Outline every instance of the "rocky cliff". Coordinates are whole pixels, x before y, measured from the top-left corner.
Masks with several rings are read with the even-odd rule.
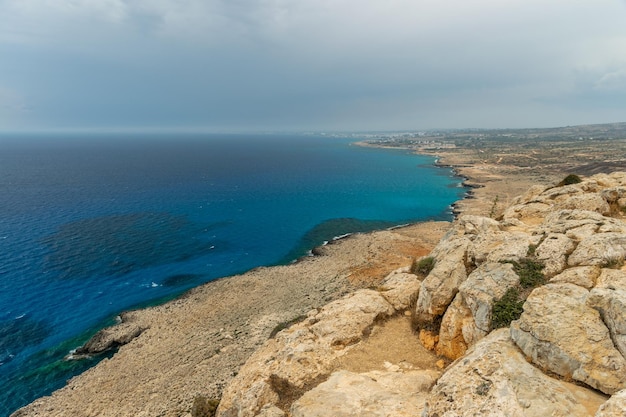
[[[478,416],[626,416],[626,269],[623,265],[626,254],[626,172],[592,176],[577,183],[533,187],[513,202],[498,219],[468,215],[460,217],[429,255],[415,263],[415,268],[396,270],[379,286],[358,291],[311,312],[298,323],[283,330],[254,353],[224,391],[217,414],[224,417],[245,416]],[[404,340],[408,350],[418,350],[424,345],[442,358],[437,366],[419,367],[398,354],[359,372],[346,369],[342,360],[378,334],[386,320],[410,320],[415,335]],[[389,339],[378,348],[383,351],[394,342]]]

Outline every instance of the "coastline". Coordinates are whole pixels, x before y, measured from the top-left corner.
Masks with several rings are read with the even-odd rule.
[[[450,226],[450,222],[425,222],[389,230],[353,235],[321,248],[321,255],[305,257],[302,261],[290,265],[256,268],[244,274],[213,281],[191,290],[179,298],[159,306],[125,313],[123,331],[132,336],[111,358],[102,360],[98,365],[71,379],[65,387],[15,412],[13,416],[45,415],[49,416],[94,415],[180,416],[188,413],[196,396],[201,395],[211,398],[219,398],[224,387],[236,374],[238,369],[259,346],[266,341],[276,327],[357,289],[375,285],[394,269],[410,265],[413,258],[427,254]]]
[[[118,351],[111,357],[70,380],[66,386],[16,411],[11,417],[38,415],[106,415],[112,404],[119,404],[111,415],[129,414],[140,415],[180,415],[189,410],[195,397],[219,398],[224,388],[251,354],[265,341],[276,327],[357,289],[374,286],[393,270],[408,266],[414,258],[428,254],[452,223],[430,221],[397,226],[386,230],[348,235],[313,249],[314,256],[304,256],[285,266],[259,267],[240,275],[222,278],[202,285],[162,305],[121,313],[124,320],[121,326],[104,329],[91,339],[97,346],[104,331],[105,347],[120,345]],[[420,154],[435,157],[433,166],[452,169],[454,175],[462,179],[462,186],[467,188],[464,198],[455,202],[451,207],[454,219],[462,213],[486,215],[492,196],[502,192],[508,185],[510,177],[495,176],[484,167],[477,167],[452,155],[405,148]],[[358,146],[379,147],[356,142]],[[86,403],[92,410],[85,414]]]
[[[313,249],[310,256],[304,256],[287,265],[255,268],[241,275],[221,278],[199,286],[164,304],[121,313],[121,324],[100,330],[78,351],[77,355],[117,349],[114,355],[70,380],[66,386],[16,411],[12,416],[40,415],[43,409],[50,416],[83,413],[85,404],[94,402],[92,415],[104,415],[105,405],[121,404],[113,415],[126,414],[144,415],[139,404],[150,404],[148,415],[178,415],[188,409],[197,395],[219,398],[223,389],[247,359],[269,336],[275,328],[360,288],[375,286],[393,270],[409,266],[414,258],[428,254],[450,226],[449,222],[428,221],[395,226],[384,230],[338,236],[326,244]],[[470,177],[460,172],[458,166],[442,163],[442,158],[437,157],[433,165],[442,168],[452,168],[454,175],[462,179],[462,186],[468,188],[464,197],[451,206],[453,219],[460,213],[459,202],[472,198],[472,190],[483,185],[471,181]],[[104,381],[108,389],[98,389]]]

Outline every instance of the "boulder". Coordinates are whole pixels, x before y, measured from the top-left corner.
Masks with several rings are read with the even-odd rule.
[[[442,320],[437,348],[437,353],[452,359],[456,359],[465,353],[465,350],[487,335],[492,330],[491,319],[492,309],[494,302],[502,297],[508,289],[519,283],[519,278],[513,269],[513,265],[509,263],[496,263],[490,262],[481,265],[469,275],[468,279],[459,286],[459,292],[445,314]]]
[[[287,412],[291,402],[326,379],[333,370],[333,361],[345,353],[346,347],[359,341],[368,334],[376,321],[392,315],[396,310],[377,292],[372,290],[360,290],[325,306],[319,311],[312,311],[304,321],[279,332],[274,339],[269,340],[251,356],[224,391],[217,413],[221,417],[240,417],[257,415],[263,407],[274,407]]]
[[[410,417],[419,415],[423,409],[427,393],[434,384],[439,374],[434,371],[415,371],[399,372],[374,371],[361,374],[354,373],[347,371],[339,371],[332,374],[329,379],[306,393],[291,406],[291,417],[325,417],[329,416],[338,417],[360,416],[365,417]]]
[[[456,359],[464,355],[468,347],[468,343],[464,336],[464,330],[468,333],[473,335],[476,331],[476,326],[470,310],[467,306],[461,294],[457,294],[455,298],[446,311],[442,319],[438,336],[435,343],[426,343],[422,339],[422,344],[427,348],[434,349],[437,355],[444,356],[450,359]],[[420,333],[421,339],[425,336]]]
[[[511,337],[528,358],[536,365],[556,374],[582,382],[607,394],[612,394],[626,387],[626,360],[614,346],[609,331],[603,322],[598,311],[585,304],[589,293],[586,289],[572,284],[548,284],[533,290],[524,305],[524,311],[519,319],[511,324]]]
[[[606,402],[600,407],[594,417],[624,417],[626,414],[626,390],[622,390],[614,395]]]
[[[581,267],[572,267],[553,277],[549,282],[554,283],[570,283],[588,289],[588,290],[595,286],[596,281],[602,270],[599,266],[583,266]]]
[[[132,311],[121,313],[117,324],[103,329],[99,331],[82,346],[76,349],[75,356],[98,354],[118,347],[128,343],[143,333],[148,327],[140,323],[136,319],[136,314]]]
[[[611,220],[596,212],[592,211],[573,209],[575,210],[559,210],[549,213],[545,218],[538,231],[538,233],[544,234],[557,233],[565,234],[570,230],[589,225],[599,226],[611,221]]]
[[[529,245],[539,239],[534,239],[531,235],[520,231],[515,232],[499,231],[498,232],[484,233],[478,236],[473,242],[469,250],[469,257],[477,266],[484,262],[498,262],[510,260],[518,260],[526,257]]]
[[[543,274],[548,277],[553,276],[561,272],[566,268],[568,255],[574,250],[576,246],[574,242],[564,234],[551,233],[547,235],[535,251],[535,257],[544,264]]]
[[[555,209],[578,209],[591,211],[599,213],[603,215],[608,215],[611,210],[607,201],[598,194],[594,193],[586,193],[584,194],[572,196],[562,201],[555,205]]]
[[[416,300],[420,290],[421,282],[416,275],[407,272],[404,267],[393,272],[386,277],[381,285],[378,289],[387,302],[391,304],[396,311],[400,311],[408,309]]]
[[[608,232],[610,233],[599,233],[583,239],[569,257],[568,262],[569,266],[588,265],[605,265],[613,260],[623,260],[626,255],[626,234],[622,233]]]
[[[511,341],[508,329],[499,329],[480,341],[468,351],[467,355],[454,362],[437,382],[427,400],[426,411],[421,415],[447,417],[482,416],[542,417],[547,416],[590,416],[590,412],[577,397],[595,396],[593,392],[576,387],[571,387],[562,382],[547,376],[527,362],[522,354]]]
[[[513,219],[517,219],[525,223],[535,224],[540,222],[552,209],[552,204],[549,204],[541,202],[530,202],[532,203],[515,205],[509,207],[504,211],[503,216],[504,220]]]
[[[613,187],[607,188],[601,191],[601,196],[606,202],[611,203],[617,203],[621,199],[626,198],[626,187],[622,186]]]
[[[337,347],[343,347],[360,341],[364,334],[368,334],[375,321],[394,315],[395,311],[379,292],[371,290],[360,290],[348,296],[327,305],[318,313],[311,318],[308,323],[312,323],[309,328],[314,335],[330,346]]]
[[[467,278],[466,264],[467,260],[467,250],[470,244],[469,239],[462,237],[441,243],[430,253],[437,259],[434,268],[422,282],[415,310],[414,321],[417,327],[431,324],[437,317],[442,316],[448,306],[452,301],[458,290],[459,285]]]
[[[609,329],[613,343],[623,356],[626,357],[626,272],[619,270],[604,269],[599,279],[596,288],[592,289],[587,300],[587,304],[597,310],[600,314],[605,324]]]

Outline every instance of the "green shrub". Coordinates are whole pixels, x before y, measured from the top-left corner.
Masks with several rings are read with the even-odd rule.
[[[522,305],[523,307],[524,300],[520,299],[520,294],[517,288],[509,288],[502,298],[498,300],[493,304],[492,311],[492,326],[494,329],[499,328],[508,327],[513,320],[518,320],[523,311]]]
[[[427,276],[431,272],[434,267],[436,262],[434,258],[429,256],[430,257],[425,257],[418,260],[416,258],[413,262],[410,269],[410,272],[416,275],[423,276]]]
[[[582,180],[579,176],[574,174],[570,174],[565,177],[557,186],[562,186],[580,183]]]
[[[510,262],[513,264],[514,270],[520,279],[520,286],[525,289],[537,287],[545,283],[546,279],[542,271],[545,266],[540,262],[531,258],[523,258],[519,262],[513,261]]]

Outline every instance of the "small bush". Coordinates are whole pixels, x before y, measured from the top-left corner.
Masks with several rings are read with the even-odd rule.
[[[436,262],[434,258],[429,256],[430,257],[425,257],[418,260],[416,258],[413,262],[410,269],[410,272],[416,275],[423,276],[427,276],[431,272],[434,267]]]
[[[518,320],[523,311],[522,305],[523,307],[524,300],[520,299],[520,292],[515,288],[509,288],[501,299],[495,302],[492,308],[492,326],[494,329],[499,328],[508,327],[513,320]]]
[[[520,279],[520,286],[525,289],[537,287],[545,283],[546,279],[542,271],[545,266],[540,262],[531,258],[520,259],[520,262],[512,261],[510,262],[513,264],[514,270]]]
[[[582,180],[579,176],[574,174],[571,174],[567,176],[556,186],[562,186],[580,183]]]

